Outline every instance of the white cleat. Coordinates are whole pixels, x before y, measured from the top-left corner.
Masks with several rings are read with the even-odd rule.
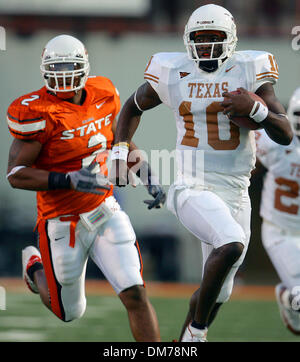
[[[207,342],[206,335],[207,337],[207,328],[203,329],[198,329],[191,326],[191,324],[189,324],[186,329],[182,338],[181,342]]]
[[[300,311],[294,310],[291,305],[290,300],[290,293],[288,289],[282,284],[278,284],[275,288],[275,292],[276,298],[278,304],[281,317],[282,320],[285,325],[291,332],[295,334],[300,335]]]
[[[23,274],[23,278],[25,281],[29,289],[34,293],[38,294],[39,292],[38,288],[34,282],[29,276],[27,272],[29,268],[33,266],[34,264],[38,263],[42,264],[41,255],[38,249],[32,246],[29,246],[22,250],[22,256]]]

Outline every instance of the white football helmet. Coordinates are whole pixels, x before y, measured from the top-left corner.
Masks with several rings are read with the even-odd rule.
[[[298,136],[300,136],[300,87],[294,91],[294,92],[290,100],[287,112],[287,115],[292,127],[294,133]]]
[[[59,35],[50,40],[45,47],[42,54],[42,62],[40,67],[47,89],[54,93],[59,92],[66,92],[77,91],[84,87],[88,76],[90,67],[89,64],[87,51],[81,41],[80,41],[74,37],[67,35]]]
[[[218,67],[222,64],[224,59],[231,57],[235,50],[237,42],[236,27],[232,14],[224,8],[220,6],[212,4],[208,4],[200,7],[193,12],[186,25],[183,37],[189,58],[197,62],[202,61],[210,61],[214,60],[218,61]],[[205,43],[195,43],[193,39],[192,33],[199,31],[203,31],[208,30],[222,31],[227,35],[223,42]],[[211,45],[211,51],[210,58],[199,58],[196,47],[198,45]],[[218,57],[213,57],[214,47],[218,44],[222,44],[223,50],[222,54]]]

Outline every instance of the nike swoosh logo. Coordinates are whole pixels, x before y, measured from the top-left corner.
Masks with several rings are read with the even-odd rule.
[[[225,70],[225,72],[228,72],[236,66],[234,64],[233,66]]]
[[[106,101],[103,102],[98,105],[96,103],[96,108],[99,109],[101,108],[104,103],[106,103]]]
[[[65,237],[61,237],[59,238],[55,238],[55,242],[56,241],[63,239]]]

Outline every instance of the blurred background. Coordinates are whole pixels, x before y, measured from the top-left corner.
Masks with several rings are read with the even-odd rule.
[[[42,87],[43,83],[39,70],[41,53],[44,46],[51,38],[59,34],[69,34],[79,38],[88,50],[92,75],[102,75],[111,79],[120,92],[122,104],[143,82],[143,72],[152,53],[166,51],[185,51],[182,39],[184,26],[193,10],[202,5],[212,3],[224,6],[234,15],[237,25],[239,40],[237,50],[255,49],[268,51],[274,54],[279,65],[280,75],[279,81],[275,88],[278,98],[286,107],[292,93],[300,84],[300,72],[299,51],[292,50],[292,28],[300,24],[300,0],[253,0],[248,2],[235,0],[214,1],[176,0],[25,0],[0,0],[0,25],[6,29],[6,51],[1,51],[0,58],[1,73],[0,94],[1,100],[0,149],[0,277],[21,277],[21,249],[36,242],[34,231],[36,213],[34,192],[15,190],[10,187],[6,179],[6,172],[8,153],[12,139],[6,125],[6,109],[15,98]],[[175,281],[190,283],[199,282],[201,275],[201,244],[185,230],[167,209],[148,211],[143,200],[148,198],[146,190],[141,186],[134,189],[129,186],[124,189],[116,190],[116,195],[124,209],[128,214],[136,231],[144,262],[144,280]],[[238,275],[238,282],[253,284],[276,284],[277,276],[261,245],[259,207],[262,178],[258,176],[250,188],[253,208],[251,244],[244,263]],[[170,110],[162,105],[153,110],[145,113],[134,140],[139,147],[147,152],[153,149],[174,150],[176,134],[175,124]],[[87,273],[88,278],[102,278],[101,273],[89,262]]]

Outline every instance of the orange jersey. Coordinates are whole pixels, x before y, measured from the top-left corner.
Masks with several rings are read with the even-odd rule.
[[[111,148],[113,140],[112,123],[120,109],[120,100],[118,92],[110,80],[104,77],[90,77],[85,84],[86,98],[82,105],[76,105],[65,101],[49,93],[45,87],[17,99],[8,107],[7,118],[9,130],[13,137],[24,140],[36,140],[42,144],[42,149],[33,167],[46,170],[65,173],[77,170],[88,165],[95,160],[99,162],[102,171],[107,157],[107,150]],[[37,191],[37,197],[38,219],[48,219],[63,215],[75,215],[95,209],[104,199],[112,194],[112,187],[102,196],[70,190]]]

